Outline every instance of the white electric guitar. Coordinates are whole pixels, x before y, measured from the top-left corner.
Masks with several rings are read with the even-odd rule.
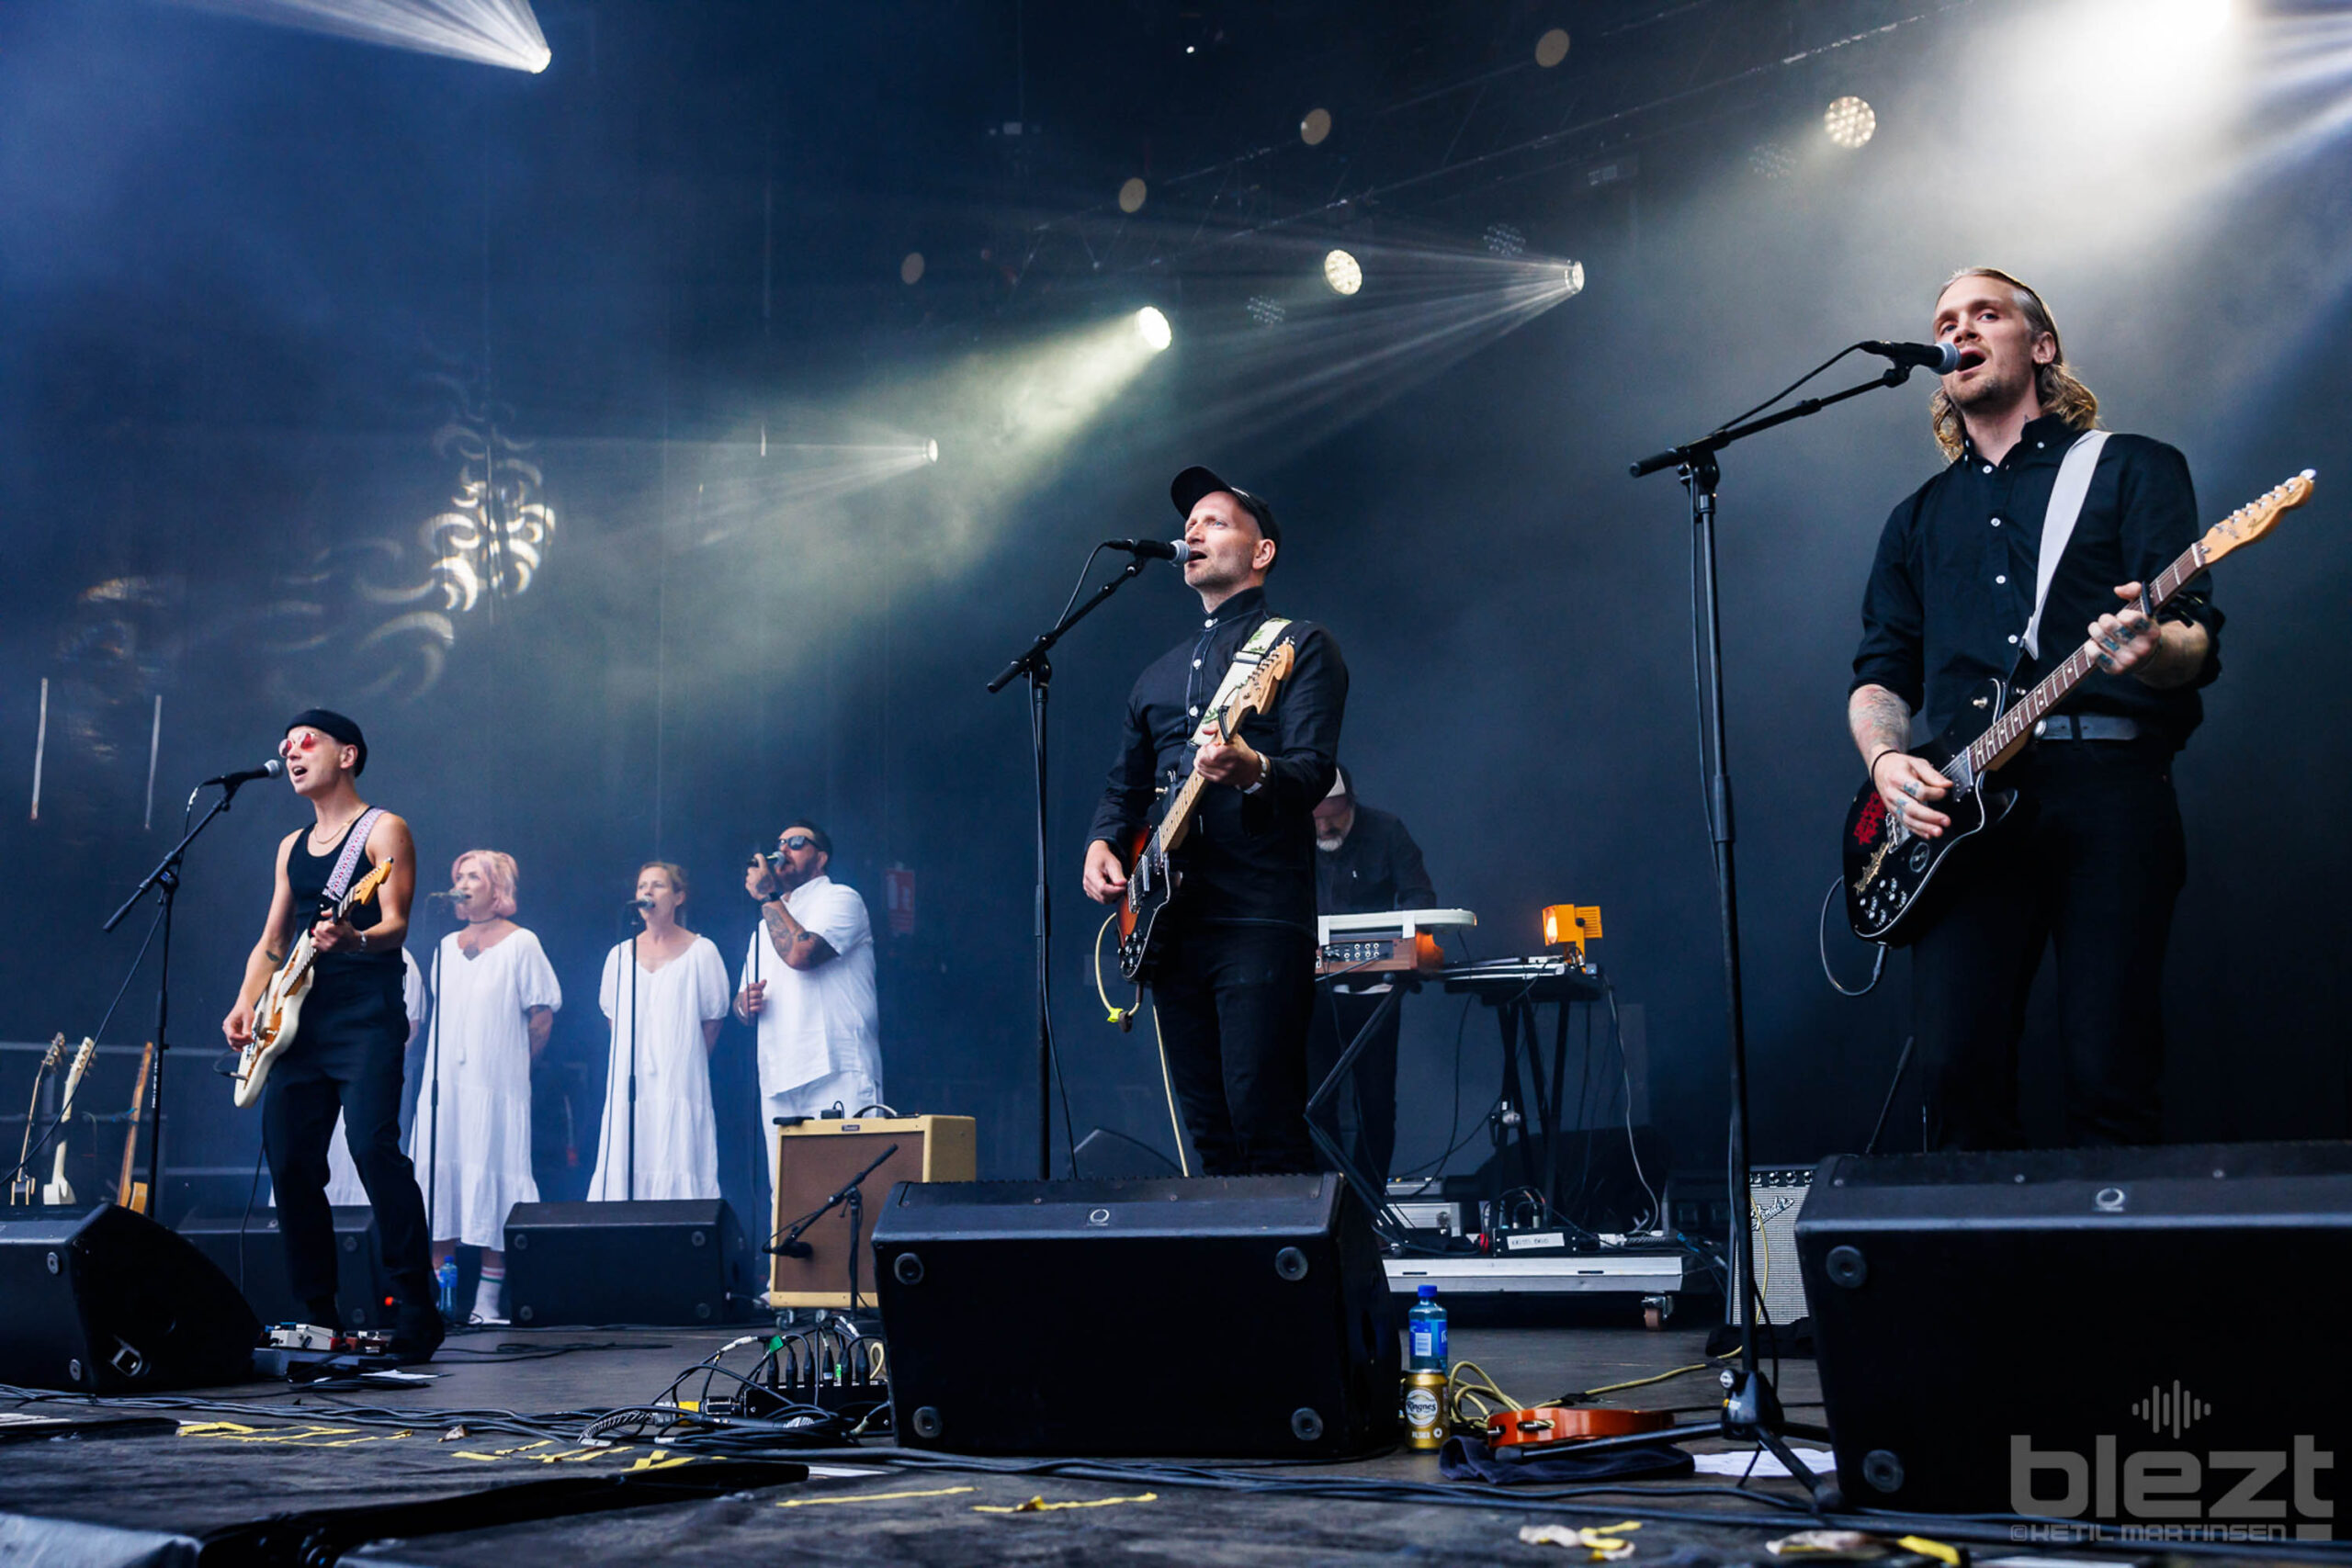
[[[232,1082],[233,1103],[241,1109],[254,1105],[261,1097],[268,1072],[296,1038],[302,1006],[315,983],[315,951],[311,928],[307,925],[255,1003],[252,1038],[242,1047]],[[389,857],[353,886],[331,909],[322,906],[318,919],[341,920],[354,906],[365,902],[390,875],[396,862]]]
[[[85,1037],[75,1055],[68,1074],[56,1130],[51,1178],[40,1190],[40,1201],[46,1205],[73,1205],[76,1201],[74,1191],[65,1176],[64,1168],[71,1132],[76,1089],[95,1059],[95,1039]]]

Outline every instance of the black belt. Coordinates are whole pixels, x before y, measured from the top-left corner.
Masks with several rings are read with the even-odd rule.
[[[2128,716],[2094,714],[2053,715],[2036,722],[2033,732],[2038,739],[2047,740],[2132,741],[2140,738],[2143,732],[2138,721]]]

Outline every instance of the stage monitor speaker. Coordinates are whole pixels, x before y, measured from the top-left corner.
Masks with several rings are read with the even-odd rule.
[[[255,1209],[248,1221],[236,1214],[196,1214],[182,1220],[176,1229],[241,1289],[245,1299],[264,1325],[302,1320],[305,1304],[295,1299],[288,1284],[277,1209]],[[338,1325],[325,1325],[347,1328],[390,1328],[392,1325],[390,1280],[384,1267],[372,1206],[335,1206],[333,1214],[337,1268]]]
[[[2350,1523],[2343,1452],[2352,1383],[2334,1314],[2319,1311],[2326,1259],[2352,1254],[2352,1144],[2283,1144],[1837,1157],[1819,1167],[1795,1232],[1815,1322],[1819,1376],[1845,1495],[1859,1505],[1908,1511],[2031,1515],[2061,1540],[2098,1529],[2132,1539],[2324,1539]]]
[[[248,1379],[261,1325],[233,1283],[188,1241],[131,1210],[104,1203],[74,1215],[50,1211],[38,1217],[0,1219],[0,1382],[105,1394],[237,1382]]]
[[[517,1204],[510,1210],[505,1225],[508,1299],[514,1322],[531,1325],[685,1325],[739,1321],[755,1299],[752,1255],[738,1220],[723,1199]]]
[[[970,1182],[976,1174],[976,1123],[972,1118],[928,1115],[899,1118],[812,1119],[778,1126],[774,1172],[775,1224],[771,1245],[795,1223],[814,1211],[886,1149],[897,1148],[861,1185],[866,1232],[892,1185],[900,1180]],[[849,1308],[850,1213],[844,1203],[811,1224],[799,1239],[812,1248],[808,1258],[773,1257],[768,1303],[776,1308]],[[860,1289],[866,1303],[875,1300],[868,1260],[860,1257]]]
[[[1360,1453],[1395,1441],[1399,1424],[1399,1310],[1393,1305],[1367,1213],[1336,1174],[1304,1176],[897,1186],[879,1211],[873,1247],[889,1358],[894,1430],[900,1444],[978,1454],[1325,1459]]]

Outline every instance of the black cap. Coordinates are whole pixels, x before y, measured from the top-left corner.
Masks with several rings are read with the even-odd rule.
[[[1207,494],[1221,491],[1232,494],[1254,517],[1264,537],[1281,547],[1281,531],[1270,504],[1258,496],[1227,481],[1205,467],[1194,466],[1182,470],[1171,482],[1170,494],[1180,516],[1188,518],[1196,503]]]
[[[349,717],[330,710],[312,708],[297,715],[286,724],[281,733],[288,733],[299,727],[313,728],[339,743],[355,747],[358,753],[354,771],[355,776],[363,772],[368,759],[368,747],[359,726]]]

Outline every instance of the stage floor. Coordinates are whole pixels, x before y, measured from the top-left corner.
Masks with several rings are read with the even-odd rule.
[[[1134,1472],[1098,1463],[1049,1473],[1029,1461],[957,1461],[884,1450],[779,1454],[764,1464],[645,1446],[596,1449],[500,1428],[494,1412],[524,1412],[575,1432],[589,1413],[653,1399],[677,1373],[745,1330],[491,1329],[454,1337],[428,1385],[324,1393],[273,1382],[207,1391],[167,1411],[83,1401],[0,1402],[0,1410],[76,1417],[165,1416],[144,1432],[85,1441],[0,1441],[0,1561],[102,1564],[302,1561],[308,1524],[263,1522],[322,1510],[428,1505],[415,1514],[332,1523],[317,1561],[524,1568],[540,1564],[792,1560],[818,1563],[1274,1563],[1589,1562],[1582,1548],[1555,1559],[1519,1540],[1523,1525],[1610,1526],[1660,1509],[1694,1517],[1643,1521],[1633,1568],[1694,1568],[1765,1560],[1765,1542],[1810,1522],[1707,1475],[1565,1498],[1441,1483],[1436,1456],[1401,1450],[1350,1464]],[[1703,1328],[1464,1326],[1453,1346],[1520,1399],[1597,1387],[1705,1361]],[[491,1489],[552,1481],[558,1488],[633,1493],[631,1508],[457,1529]],[[1621,1397],[1651,1408],[1711,1406],[1716,1385],[1704,1371]],[[1786,1359],[1779,1386],[1792,1406],[1816,1397],[1812,1362]],[[1749,1490],[1787,1504],[1802,1495],[1786,1480],[1750,1480]],[[1983,1550],[1979,1562],[2023,1549]]]

